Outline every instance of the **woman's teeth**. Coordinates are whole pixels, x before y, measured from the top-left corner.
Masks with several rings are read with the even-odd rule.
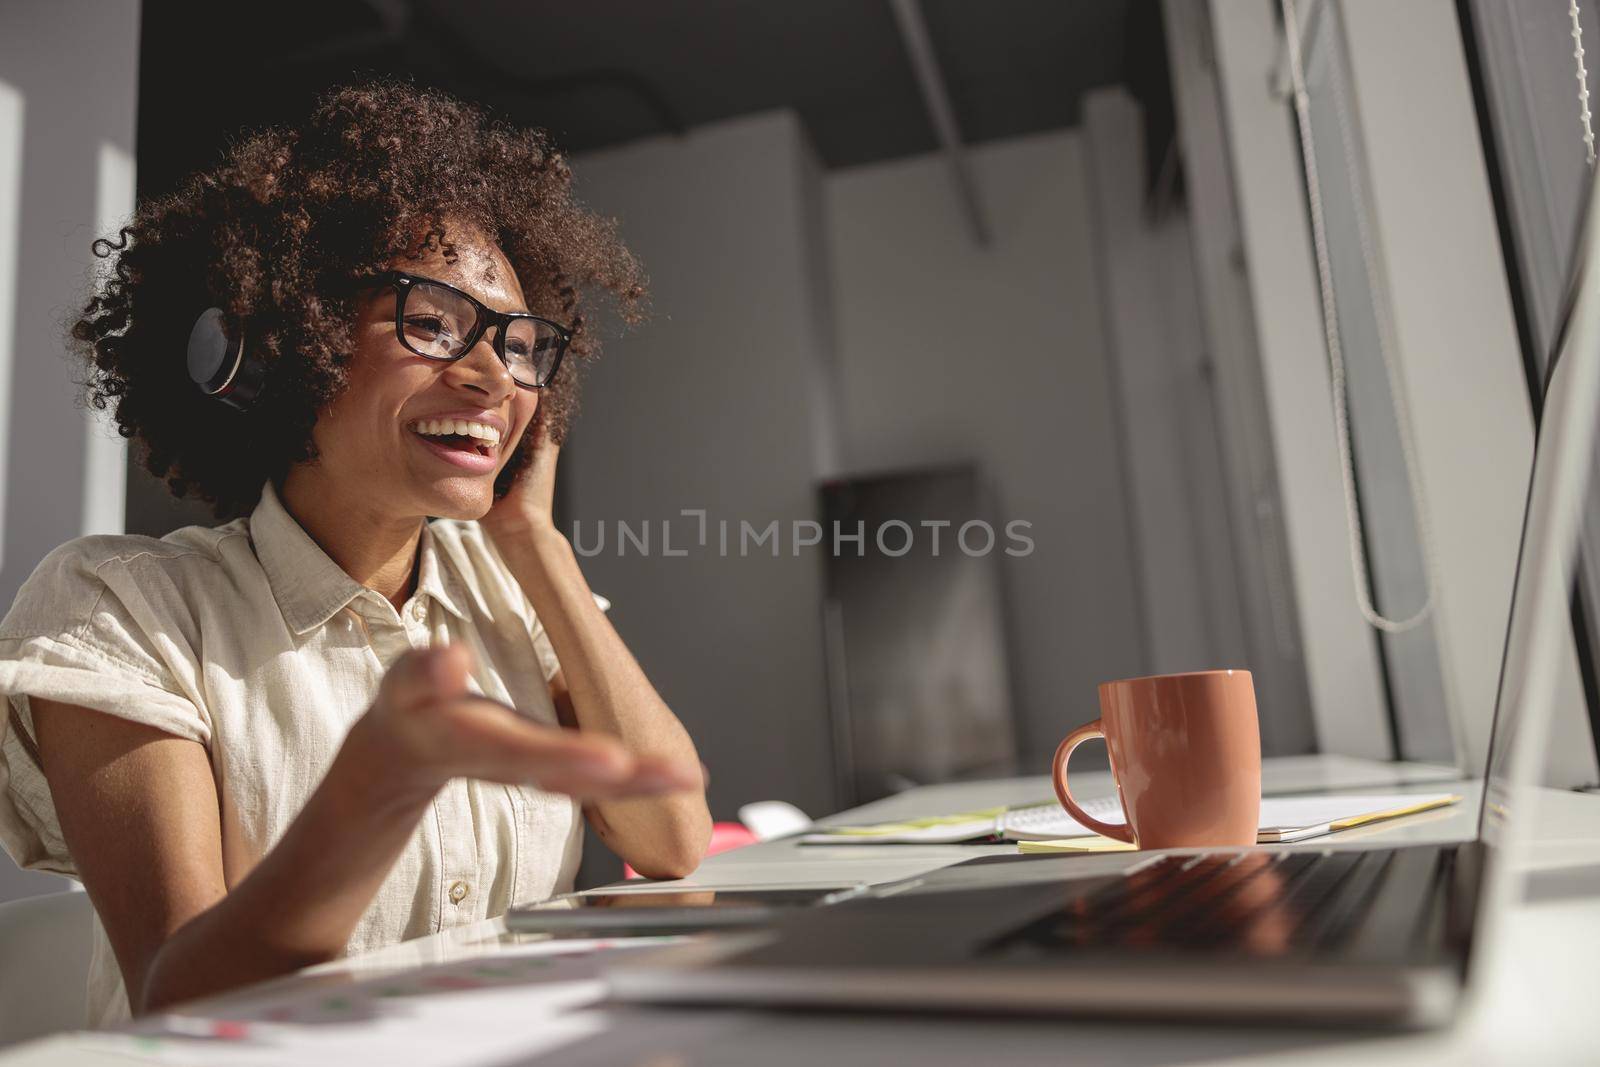
[[[491,450],[497,447],[500,441],[500,431],[494,427],[484,423],[457,419],[422,419],[411,423],[411,430],[426,436],[462,436],[474,438],[482,442]]]

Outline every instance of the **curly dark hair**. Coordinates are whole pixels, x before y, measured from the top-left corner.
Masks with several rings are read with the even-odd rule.
[[[539,416],[555,440],[562,440],[575,407],[580,363],[599,352],[580,305],[584,296],[610,294],[621,317],[631,323],[641,316],[645,282],[641,266],[616,234],[616,223],[586,210],[572,198],[570,167],[543,131],[517,128],[440,92],[384,82],[334,89],[321,98],[304,124],[261,131],[232,144],[216,167],[191,176],[172,194],[143,202],[114,238],[94,241],[94,253],[111,261],[70,334],[89,365],[88,400],[98,410],[112,409],[120,434],[141,444],[145,466],[177,495],[198,497],[223,520],[245,513],[257,502],[262,483],[317,455],[310,435],[318,414],[345,386],[358,291],[349,282],[434,248],[455,259],[446,221],[466,223],[495,239],[518,275],[532,311],[569,323],[576,332],[560,371],[541,399]],[[212,305],[243,325],[250,352],[266,366],[266,383],[248,414],[203,396],[188,377],[185,356],[188,333],[200,311]],[[506,463],[494,487],[498,499],[532,458],[530,432]]]

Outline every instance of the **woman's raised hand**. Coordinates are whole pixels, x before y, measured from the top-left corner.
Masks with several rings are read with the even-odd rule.
[[[525,784],[586,799],[606,799],[704,788],[703,770],[697,765],[631,754],[613,737],[537,724],[500,703],[468,692],[469,656],[460,645],[410,651],[399,658],[386,673],[376,700],[345,741],[403,792],[435,791],[451,778],[468,777],[510,784]]]

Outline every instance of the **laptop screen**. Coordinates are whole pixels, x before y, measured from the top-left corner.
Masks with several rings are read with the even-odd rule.
[[[1479,836],[1492,845],[1505,844],[1505,825],[1518,803],[1519,791],[1538,784],[1562,653],[1570,640],[1569,600],[1582,507],[1589,485],[1600,394],[1600,292],[1600,219],[1587,210],[1574,251],[1568,313],[1554,353],[1536,445],[1486,771]]]

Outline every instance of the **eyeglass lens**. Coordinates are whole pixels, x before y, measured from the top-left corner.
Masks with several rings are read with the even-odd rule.
[[[401,340],[412,351],[429,358],[451,360],[461,357],[478,327],[478,308],[463,296],[448,289],[424,281],[404,287],[401,314]],[[518,318],[507,323],[503,340],[504,361],[513,378],[524,385],[537,386],[546,384],[561,348],[561,338],[553,327],[537,320]]]

